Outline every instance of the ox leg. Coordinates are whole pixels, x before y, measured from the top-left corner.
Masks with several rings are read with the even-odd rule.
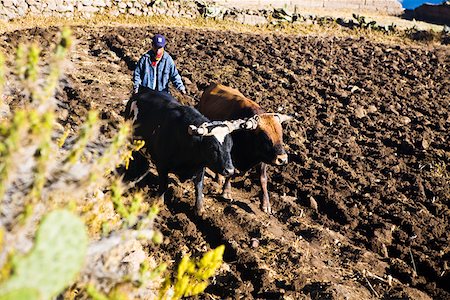
[[[223,186],[222,198],[228,200],[232,201],[233,199],[232,200],[231,183],[231,177],[226,177],[225,180],[225,182]]]
[[[215,188],[215,192],[218,194],[222,192],[223,186],[225,182],[225,178],[224,176],[219,174],[220,173],[216,173],[215,176],[215,184],[216,182]]]
[[[262,191],[262,199],[261,204],[263,211],[270,214],[272,212],[271,210],[271,206],[269,200],[269,196],[267,186],[267,166],[265,163],[261,163],[260,166],[260,180]]]
[[[158,169],[158,182],[159,180],[158,189],[158,200],[161,205],[164,203],[164,195],[168,188],[168,172],[164,171]]]
[[[203,168],[193,179],[195,187],[196,205],[196,210],[198,215],[200,215],[204,213],[203,200],[204,195],[203,194],[203,186],[205,169]]]

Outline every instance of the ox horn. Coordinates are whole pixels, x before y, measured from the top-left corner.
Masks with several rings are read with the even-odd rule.
[[[286,121],[289,121],[294,118],[293,117],[288,115],[284,114],[275,113],[274,116],[278,118],[280,122],[281,123],[282,123]]]

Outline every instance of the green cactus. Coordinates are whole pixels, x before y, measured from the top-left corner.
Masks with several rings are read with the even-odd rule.
[[[0,296],[0,300],[28,300],[41,299],[39,291],[35,289],[25,288],[21,288],[19,289],[10,291]]]
[[[88,241],[85,226],[81,219],[72,213],[66,210],[59,210],[50,213],[45,217],[40,226],[37,233],[35,246],[30,253],[23,257],[18,257],[15,262],[13,275],[0,288],[0,300],[17,299],[49,299],[55,296],[59,293],[73,281],[80,270],[83,264]]]

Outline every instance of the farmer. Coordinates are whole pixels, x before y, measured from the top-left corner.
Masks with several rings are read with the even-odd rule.
[[[140,58],[134,71],[133,80],[133,85],[134,93],[138,92],[141,85],[157,91],[163,91],[169,93],[169,82],[170,80],[181,93],[186,94],[186,89],[183,83],[180,75],[171,56],[165,51],[166,40],[164,36],[160,34],[156,34],[152,39],[152,48]]]

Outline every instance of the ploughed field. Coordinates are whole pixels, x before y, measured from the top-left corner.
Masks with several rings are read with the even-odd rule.
[[[424,45],[409,46],[375,43],[365,39],[248,34],[218,31],[144,27],[115,27],[97,28],[73,27],[77,42],[58,97],[61,101],[61,122],[75,129],[82,123],[89,108],[98,108],[106,121],[102,129],[105,136],[115,132],[131,88],[131,74],[137,60],[149,47],[149,36],[159,31],[167,36],[169,53],[173,56],[192,97],[183,97],[174,90],[174,96],[192,106],[210,82],[219,82],[234,87],[269,111],[292,114],[297,119],[284,126],[284,138],[291,162],[285,167],[269,167],[269,192],[274,213],[270,216],[263,213],[259,206],[260,187],[257,175],[253,171],[233,181],[234,202],[221,199],[219,187],[210,176],[206,178],[205,195],[206,214],[198,218],[194,213],[193,183],[180,183],[173,177],[170,198],[162,209],[158,223],[168,241],[150,250],[162,258],[179,259],[187,250],[195,254],[220,244],[226,244],[225,259],[226,263],[207,291],[212,298],[311,299],[368,299],[373,298],[450,299],[450,71],[450,48],[442,46],[432,48]],[[0,45],[9,55],[19,43],[35,39],[44,47],[44,55],[56,39],[58,29],[36,29],[7,33],[0,37]],[[156,189],[156,178],[153,173],[143,187],[152,202]]]

